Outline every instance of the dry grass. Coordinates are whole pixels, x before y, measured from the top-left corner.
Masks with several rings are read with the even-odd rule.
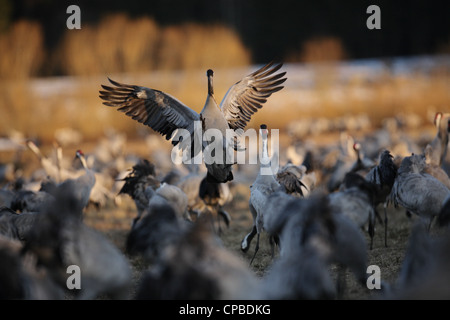
[[[0,54],[0,79],[24,79],[35,75],[41,66],[44,57],[43,36],[42,30],[39,24],[27,21],[19,21],[12,25],[8,31],[0,35],[0,48],[2,48]]]
[[[206,78],[204,70],[197,69],[176,72],[160,71],[144,74],[107,74],[100,76],[27,80],[1,81],[0,92],[0,109],[2,113],[0,120],[0,134],[4,135],[13,129],[18,130],[29,136],[36,136],[48,141],[52,141],[56,130],[67,126],[80,131],[87,140],[95,139],[103,134],[107,128],[113,127],[133,137],[145,127],[112,108],[104,106],[98,96],[99,85],[107,83],[106,75],[120,82],[146,86],[164,91],[176,97],[198,112],[202,109],[206,96]],[[268,123],[271,128],[285,129],[290,122],[301,119],[332,118],[346,115],[367,114],[373,126],[378,126],[384,118],[395,116],[401,113],[416,113],[428,124],[427,113],[439,110],[445,112],[450,111],[450,77],[448,73],[430,75],[418,73],[413,77],[407,78],[389,75],[376,82],[370,82],[363,79],[353,78],[346,83],[339,83],[333,74],[333,68],[327,75],[323,69],[315,69],[312,76],[318,85],[311,88],[304,88],[291,82],[289,71],[285,89],[273,95],[264,106],[253,117],[248,127],[257,128],[260,123]],[[215,69],[215,89],[216,97],[219,102],[230,85],[253,70],[247,67],[234,69]]]
[[[316,37],[302,43],[300,50],[289,52],[286,57],[286,61],[298,62],[299,61],[309,63],[341,61],[347,58],[347,54],[343,44],[341,40],[337,38],[333,37]]]
[[[0,51],[0,135],[4,135],[13,130],[18,130],[29,136],[36,136],[48,141],[54,140],[54,131],[60,128],[69,127],[80,131],[86,139],[95,139],[111,126],[133,137],[142,126],[114,110],[103,106],[98,96],[99,85],[107,82],[106,76],[126,83],[142,85],[162,90],[176,97],[195,110],[200,111],[205,101],[206,85],[205,70],[211,67],[215,72],[215,94],[219,101],[229,87],[243,76],[254,70],[249,68],[250,54],[233,31],[221,25],[200,26],[192,23],[163,27],[150,18],[131,19],[124,14],[105,17],[97,26],[84,24],[82,30],[68,30],[57,51],[45,55],[42,32],[39,25],[24,21],[18,22],[0,36],[0,47],[9,49]],[[351,114],[367,114],[375,126],[379,125],[382,119],[402,113],[413,112],[424,118],[429,110],[450,111],[450,71],[447,64],[430,71],[418,70],[409,77],[396,76],[388,72],[374,81],[358,75],[352,76],[343,82],[339,77],[338,64],[328,62],[324,64],[314,63],[309,65],[313,86],[305,87],[291,80],[296,75],[288,73],[284,89],[270,98],[263,108],[254,115],[248,126],[255,128],[265,121],[273,128],[283,129],[294,120],[306,118],[335,117]],[[306,42],[300,51],[292,55],[307,61],[336,61],[345,57],[345,49],[338,38],[320,38]],[[77,77],[51,78],[41,79],[32,77],[42,68],[44,55],[46,67],[62,70]]]
[[[85,26],[80,30],[67,30],[59,50],[59,60],[65,73],[73,75],[89,75],[111,73],[140,73],[152,70],[182,70],[202,68],[206,66],[225,67],[245,65],[250,64],[250,54],[235,33],[226,27],[219,25],[206,26],[191,23],[177,26],[161,27],[153,19],[146,17],[131,19],[123,14],[109,16],[102,20],[98,26]]]
[[[54,51],[46,52],[44,45],[44,36],[40,24],[27,21],[18,21],[0,35],[0,79],[27,78],[38,75],[48,75],[60,72],[66,75],[84,76],[111,73],[141,73],[153,70],[182,70],[203,68],[212,66],[216,68],[250,65],[250,53],[234,31],[222,25],[203,25],[191,23],[165,27],[160,26],[151,18],[143,16],[132,20],[125,14],[115,14],[104,17],[97,25],[84,24],[81,30],[66,30],[60,43]]]
[[[80,131],[88,139],[95,139],[111,126],[131,134],[135,134],[137,126],[131,121],[123,121],[122,116],[102,106],[98,97],[100,84],[105,82],[107,76],[122,79],[124,73],[131,75],[128,79],[133,83],[146,85],[149,78],[153,87],[163,89],[181,98],[189,105],[194,106],[204,104],[195,99],[197,93],[204,89],[204,70],[208,68],[221,69],[250,65],[250,54],[236,34],[232,30],[220,25],[206,25],[188,24],[164,27],[159,26],[153,19],[146,17],[131,19],[122,13],[106,17],[96,26],[84,24],[82,30],[67,30],[60,44],[55,51],[46,54],[43,44],[43,34],[40,25],[26,21],[20,21],[0,35],[0,47],[4,49],[0,53],[0,110],[2,114],[0,121],[0,135],[6,135],[12,130],[18,130],[28,136],[36,136],[48,141],[53,139],[54,132],[58,129],[67,126]],[[79,77],[72,81],[68,78],[53,78],[41,79],[33,78],[39,73],[50,74],[56,70]],[[197,71],[202,69],[202,77]],[[149,77],[149,71],[154,71]]]
[[[153,20],[147,18],[143,18],[132,20],[123,15],[115,15],[104,18],[97,27],[86,25],[80,30],[70,30],[66,31],[60,50],[61,55],[60,59],[64,73],[75,75],[88,75],[105,73],[126,72],[140,72],[153,69],[158,61],[155,59],[156,49],[159,39],[159,28]]]

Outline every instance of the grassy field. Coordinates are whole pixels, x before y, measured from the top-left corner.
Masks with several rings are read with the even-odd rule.
[[[139,124],[113,109],[102,105],[98,92],[109,77],[120,82],[142,85],[164,91],[176,97],[196,111],[201,111],[205,100],[207,84],[204,66],[195,61],[185,62],[186,68],[169,65],[159,69],[149,65],[145,72],[122,72],[126,70],[136,71],[137,65],[121,66],[92,74],[83,69],[86,65],[76,65],[81,61],[68,62],[74,76],[39,78],[32,77],[33,61],[30,57],[23,57],[30,60],[30,66],[18,77],[11,76],[4,61],[0,59],[0,108],[0,136],[18,137],[20,141],[30,138],[40,141],[46,154],[50,152],[53,144],[57,139],[57,130],[70,128],[80,135],[80,142],[64,149],[65,154],[72,154],[74,150],[80,148],[89,153],[110,129],[126,134],[128,141],[123,152],[149,158],[151,151],[145,141],[150,129]],[[369,121],[367,127],[348,131],[356,137],[378,130],[385,119],[402,115],[415,115],[419,121],[411,129],[410,135],[416,137],[427,132],[426,138],[433,134],[432,119],[436,111],[450,112],[450,70],[447,58],[443,63],[427,67],[419,66],[406,74],[395,72],[396,68],[387,63],[385,68],[375,76],[361,72],[351,72],[342,77],[345,64],[286,64],[283,68],[288,72],[284,90],[273,95],[260,111],[253,116],[247,128],[258,128],[261,123],[266,123],[272,129],[280,129],[282,153],[286,147],[298,142],[313,141],[321,146],[338,146],[340,129],[334,128],[334,132],[315,130],[305,135],[305,141],[298,141],[289,135],[289,128],[300,124],[317,125],[326,120],[346,119],[363,114]],[[384,247],[383,226],[378,223],[373,250],[369,251],[369,264],[377,264],[381,269],[382,279],[388,283],[394,283],[400,269],[412,222],[406,217],[403,211],[390,208],[389,219],[388,248]],[[239,243],[251,228],[252,220],[248,205],[250,180],[231,184],[235,200],[226,208],[233,220],[221,237],[225,246],[249,264],[254,248],[254,242],[248,253],[242,254]],[[120,207],[108,206],[98,211],[90,207],[86,214],[86,222],[106,235],[122,250],[136,210],[132,201],[124,196]],[[246,57],[240,66],[225,66],[209,60],[207,66],[215,69],[215,94],[218,102],[229,87],[244,76],[255,70],[257,66],[249,66],[249,57],[236,45],[236,56]],[[267,235],[263,234],[261,240],[261,248],[251,268],[261,278],[270,267],[272,261]],[[370,299],[376,292],[360,287],[348,273],[348,287],[344,299]],[[23,151],[21,161],[25,177],[40,165],[28,151]],[[137,283],[145,265],[141,259],[130,257],[134,270],[134,279]],[[140,21],[135,25],[150,34],[156,26],[147,21]],[[102,37],[102,26],[97,29],[88,29],[81,37]],[[6,163],[14,160],[15,155],[7,151],[0,151],[0,162]],[[162,30],[175,40],[184,35],[176,28]],[[65,39],[65,47],[74,46],[82,40],[78,39]],[[227,31],[218,27],[211,30],[224,37],[231,36]],[[192,24],[185,32],[196,34],[202,33]],[[27,29],[26,25],[15,31],[20,35]],[[141,61],[139,57],[126,57],[128,61]],[[198,47],[201,37],[191,39]],[[160,142],[169,148],[170,144],[161,138]],[[39,44],[35,44],[35,52],[39,52]]]
[[[229,227],[224,229],[221,238],[225,246],[244,261],[255,273],[259,277],[263,277],[270,268],[272,261],[271,250],[267,233],[261,234],[260,248],[251,266],[250,261],[253,256],[256,238],[252,243],[251,247],[247,253],[243,253],[240,249],[240,243],[243,237],[250,231],[252,224],[252,218],[248,208],[249,189],[246,185],[240,184],[233,187],[234,201],[225,208],[230,214],[232,221]],[[374,246],[371,251],[368,246],[368,265],[376,265],[380,267],[382,281],[391,284],[395,284],[403,259],[413,221],[406,216],[403,209],[390,208],[388,215],[389,219],[388,236],[388,247],[384,247],[384,226],[377,223],[374,241]],[[135,212],[134,204],[130,199],[124,198],[120,208],[110,207],[97,212],[94,208],[87,209],[85,223],[101,231],[116,245],[123,251],[125,243]],[[354,300],[375,299],[379,297],[379,292],[365,288],[358,284],[352,274],[347,270],[346,278],[347,285],[343,299]],[[133,280],[136,287],[139,282],[140,278],[147,265],[140,257],[129,257],[133,270]],[[365,233],[368,245],[370,237]],[[336,272],[333,266],[332,273]],[[278,252],[274,253],[276,259]]]

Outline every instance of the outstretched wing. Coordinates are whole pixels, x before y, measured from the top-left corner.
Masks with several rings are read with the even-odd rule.
[[[222,112],[231,129],[244,129],[247,124],[250,120],[252,115],[263,105],[272,94],[282,89],[281,84],[286,81],[285,77],[286,72],[276,73],[282,66],[282,63],[275,65],[272,61],[270,63],[251,74],[245,77],[231,87],[226,94],[220,104]]]
[[[108,79],[114,87],[102,85],[103,90],[99,90],[100,98],[104,100],[103,104],[112,107],[117,107],[117,110],[123,112],[128,116],[141,123],[148,126],[165,137],[168,141],[172,136],[174,131],[180,128],[187,129],[193,137],[194,121],[200,120],[199,114],[194,111],[175,98],[161,91],[140,86],[123,84],[119,83],[108,78]],[[175,146],[179,141],[172,141]]]

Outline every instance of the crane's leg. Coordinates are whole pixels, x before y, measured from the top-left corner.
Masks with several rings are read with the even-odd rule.
[[[259,247],[260,233],[257,233],[257,237],[254,255],[253,256],[250,262],[250,266],[251,265],[253,261],[256,256],[257,253],[259,249]]]
[[[210,213],[208,213],[211,225],[212,230],[216,233],[217,233],[216,227],[215,225],[214,216]]]
[[[218,235],[221,236],[222,232],[221,222],[220,219],[221,221],[220,215],[216,212],[215,216],[216,216],[217,223],[218,227]]]
[[[337,291],[337,297],[338,299],[342,299],[346,289],[346,269],[342,264],[338,264],[337,266],[338,272],[337,270],[338,273],[336,285]]]
[[[369,223],[368,232],[371,239],[370,246],[370,250],[374,249],[373,248],[373,240],[375,231],[374,220],[372,217],[369,217]]]
[[[221,208],[220,207],[218,213],[221,215],[224,220],[227,227],[229,227],[231,219],[229,214],[227,213],[229,212],[227,212]]]
[[[271,246],[271,255],[272,259],[274,259],[275,253],[275,247],[277,246],[279,247],[280,245],[279,236],[275,234],[269,237],[269,242]]]
[[[256,235],[257,231],[256,225],[255,224],[252,228],[252,229],[244,238],[241,242],[241,249],[243,252],[247,252],[250,246],[250,244],[254,236]]]
[[[269,242],[271,249],[271,256],[272,260],[274,258],[275,250],[275,240],[274,236],[270,236],[269,238]]]
[[[382,219],[377,209],[375,208],[374,207],[376,218],[380,224],[384,224]]]
[[[387,201],[385,201],[383,205],[384,209],[384,216],[385,232],[385,247],[388,247],[387,241],[388,225],[387,207]]]
[[[432,217],[430,217],[427,229],[427,232],[430,233],[431,227],[434,217],[433,215]]]
[[[131,229],[132,229],[136,226],[135,225],[140,218],[140,216],[136,216],[134,219],[133,217]]]

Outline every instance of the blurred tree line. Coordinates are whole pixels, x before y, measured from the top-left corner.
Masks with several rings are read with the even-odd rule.
[[[82,29],[85,24],[94,25],[112,13],[126,13],[130,18],[150,17],[162,26],[178,25],[184,23],[223,24],[238,34],[245,47],[249,49],[252,62],[261,63],[274,59],[293,61],[308,60],[311,51],[314,59],[314,46],[310,43],[316,39],[325,52],[334,51],[337,59],[417,55],[450,52],[450,1],[431,1],[427,0],[411,1],[404,0],[396,1],[383,0],[379,1],[353,0],[340,1],[330,0],[301,1],[297,0],[149,0],[91,0],[0,0],[0,32],[7,30],[16,21],[23,19],[38,22],[41,26],[46,50],[51,51],[58,45],[67,30],[66,23],[68,16],[65,9],[73,3],[81,8]],[[365,12],[369,4],[377,4],[381,9],[381,30],[369,30],[366,26],[366,20],[371,15]]]

